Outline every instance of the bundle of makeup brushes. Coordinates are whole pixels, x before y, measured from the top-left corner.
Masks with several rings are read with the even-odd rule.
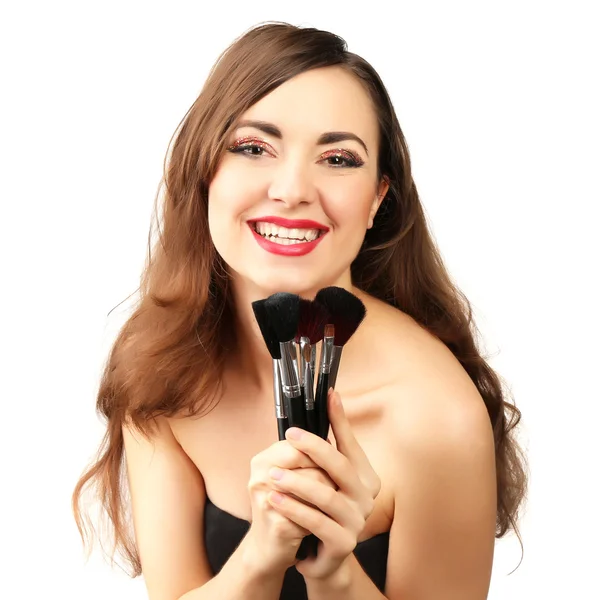
[[[299,427],[327,439],[329,428],[329,421],[327,413],[327,397],[329,388],[335,388],[343,347],[354,333],[364,318],[366,311],[361,300],[343,288],[329,286],[319,291],[312,302],[290,293],[276,293],[265,299],[253,302],[252,307],[265,342],[273,360],[274,398],[279,438],[284,440],[287,427]],[[316,344],[322,341],[320,358],[317,369],[316,356]],[[317,382],[316,391],[314,385],[315,377]]]
[[[329,418],[327,412],[327,402],[328,390],[335,387],[343,348],[365,317],[366,311],[361,300],[345,289],[332,286],[320,290],[312,302],[290,293],[276,293],[265,299],[253,302],[252,307],[265,342],[273,360],[274,400],[279,439],[284,440],[287,427],[299,427],[327,439],[329,431]],[[308,554],[316,555],[316,544],[318,540],[313,536],[308,536],[303,542],[297,558],[303,558]],[[317,367],[316,354],[318,341],[322,341],[320,359]],[[316,378],[316,390],[314,384]]]

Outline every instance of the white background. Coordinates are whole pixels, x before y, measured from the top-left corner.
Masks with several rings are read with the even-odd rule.
[[[81,471],[96,449],[104,429],[94,410],[99,372],[131,301],[110,312],[138,288],[153,205],[169,138],[200,90],[215,58],[234,38],[260,21],[277,20],[334,31],[378,70],[388,88],[410,148],[416,184],[449,270],[474,305],[492,366],[506,379],[525,418],[521,438],[528,450],[531,473],[530,498],[522,526],[526,554],[517,572],[521,549],[514,535],[498,542],[490,599],[600,598],[595,576],[599,561],[598,484],[598,300],[592,292],[598,278],[597,206],[600,199],[599,168],[598,20],[593,13],[594,2],[302,2],[295,8],[281,2],[205,3],[197,2],[22,2],[3,5],[0,17],[1,84],[0,141],[2,182],[0,224],[1,295],[2,509],[0,598],[145,599],[143,579],[131,580],[117,568],[110,570],[97,551],[86,565],[70,509],[70,493]]]

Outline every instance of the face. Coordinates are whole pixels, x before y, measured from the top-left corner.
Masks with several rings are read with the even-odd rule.
[[[214,245],[229,267],[235,290],[243,286],[250,295],[260,297],[283,291],[310,297],[320,288],[331,285],[350,286],[350,265],[359,252],[365,235],[388,188],[387,183],[377,181],[378,124],[369,96],[353,76],[336,67],[327,67],[303,73],[284,83],[247,110],[242,116],[238,127],[228,141],[226,153],[209,188],[209,226]],[[330,132],[347,132],[335,138],[326,135]]]

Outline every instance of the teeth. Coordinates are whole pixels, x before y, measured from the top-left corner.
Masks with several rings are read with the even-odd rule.
[[[256,232],[272,241],[286,245],[308,241],[313,241],[318,238],[321,232],[317,229],[301,229],[295,228],[289,229],[284,227],[280,227],[271,223],[259,222],[255,222],[254,227]]]

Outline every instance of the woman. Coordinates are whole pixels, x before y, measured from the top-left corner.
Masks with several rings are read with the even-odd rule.
[[[451,282],[430,235],[412,176],[408,149],[387,92],[371,65],[346,50],[345,42],[332,33],[277,23],[258,26],[242,36],[220,57],[202,91],[179,127],[165,175],[163,230],[143,276],[141,302],[116,339],[102,379],[97,406],[109,423],[99,457],[78,483],[72,500],[81,532],[86,527],[79,507],[83,488],[96,487],[116,533],[117,546],[137,574],[143,573],[151,600],[318,598],[481,600],[487,596],[495,539],[514,527],[526,486],[522,457],[511,432],[521,415],[504,400],[500,381],[476,349],[469,304]],[[332,432],[329,442],[294,428],[278,442],[273,408],[271,360],[252,313],[251,302],[283,290],[312,299],[319,289],[332,285],[346,288],[364,301],[368,315],[345,348],[335,393],[328,398]],[[295,559],[302,539],[311,532],[321,540],[317,558]],[[119,485],[126,472],[131,499],[132,521]]]

